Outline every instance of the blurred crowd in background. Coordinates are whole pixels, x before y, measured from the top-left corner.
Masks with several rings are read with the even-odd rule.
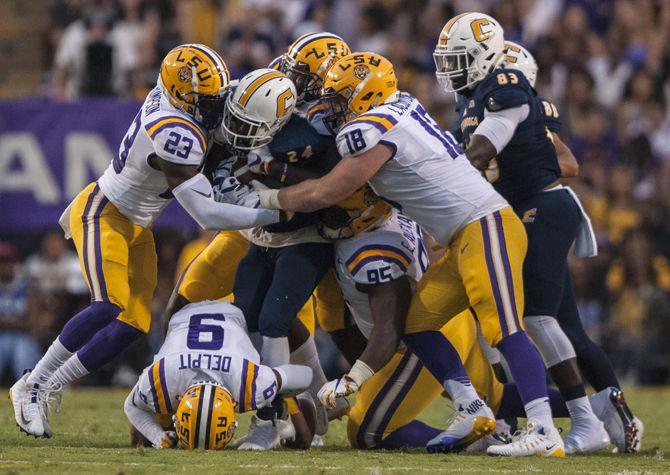
[[[580,177],[565,181],[578,192],[594,224],[601,252],[597,258],[572,260],[573,279],[586,330],[608,351],[622,379],[629,384],[661,384],[670,382],[670,154],[670,2],[659,0],[481,0],[477,1],[411,0],[57,0],[50,2],[48,30],[43,40],[45,74],[36,94],[69,101],[94,95],[141,99],[155,83],[161,58],[176,44],[199,41],[215,47],[223,56],[234,78],[270,63],[301,33],[329,30],[342,36],[354,50],[368,50],[386,55],[395,65],[401,88],[414,94],[446,130],[455,127],[454,98],[438,89],[433,73],[432,51],[442,26],[452,15],[466,11],[487,11],[502,23],[507,39],[522,43],[534,54],[539,66],[537,93],[557,104],[564,125],[560,134],[581,163]],[[38,253],[22,258],[11,244],[0,244],[0,363],[9,369],[14,360],[34,358],[87,296],[76,258],[58,231],[44,235]],[[160,272],[154,307],[159,316],[172,289],[179,253],[186,237],[177,232],[162,232],[157,236]],[[149,350],[161,337],[155,334],[134,354],[124,356],[126,372],[142,367]],[[22,351],[9,352],[9,340]],[[117,373],[113,376],[122,384],[125,375]],[[18,334],[29,343],[18,345]]]

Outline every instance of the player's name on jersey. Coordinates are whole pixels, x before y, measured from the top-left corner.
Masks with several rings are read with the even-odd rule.
[[[231,363],[231,357],[219,354],[199,353],[184,353],[179,355],[180,364],[178,368],[179,370],[188,369],[204,369],[225,372],[229,372]]]

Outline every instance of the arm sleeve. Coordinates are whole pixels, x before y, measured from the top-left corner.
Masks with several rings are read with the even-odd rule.
[[[124,403],[124,411],[130,422],[135,428],[155,446],[160,445],[164,432],[162,428],[155,418],[155,414],[151,408],[143,402],[141,398],[137,395],[138,391],[138,384],[131,391]]]
[[[180,204],[195,220],[205,230],[239,230],[272,224],[280,221],[279,211],[275,210],[248,208],[214,201],[212,185],[203,174],[198,174],[173,189],[173,195]]]
[[[307,389],[311,384],[313,376],[312,370],[309,366],[300,365],[286,364],[273,369],[280,374],[281,380],[281,386],[278,393],[296,395]]]
[[[528,104],[524,104],[519,106],[498,111],[493,112],[486,110],[484,119],[475,130],[473,134],[484,136],[494,145],[497,153],[500,153],[510,141],[519,123],[527,118],[530,110]]]

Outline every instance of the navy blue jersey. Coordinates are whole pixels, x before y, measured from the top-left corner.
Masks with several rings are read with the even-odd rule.
[[[534,91],[523,74],[514,69],[496,69],[477,85],[470,95],[465,97],[460,117],[460,130],[462,134],[462,143],[467,147],[471,136],[484,118],[486,110],[493,112],[529,104],[529,116],[518,125],[509,143],[497,156],[500,176],[493,186],[513,206],[532,196],[561,177],[555,148],[547,133],[544,114]]]
[[[288,123],[274,136],[273,140],[269,145],[270,152],[275,159],[285,163],[313,168],[319,171],[322,175],[328,173],[339,161],[340,157],[333,137],[319,134],[309,123],[305,118],[293,114]],[[317,223],[320,212],[311,213],[295,213],[294,217],[288,222],[272,224],[263,228],[270,232],[288,232]]]
[[[551,102],[537,95],[537,100],[541,106],[543,115],[544,116],[545,124],[549,131],[556,133],[560,130],[562,124],[561,123],[560,116],[557,107]]]

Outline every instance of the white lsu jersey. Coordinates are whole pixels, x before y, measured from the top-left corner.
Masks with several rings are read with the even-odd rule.
[[[171,318],[165,342],[154,358],[154,363],[142,371],[132,399],[136,406],[142,404],[151,411],[161,414],[171,414],[176,410],[180,399],[188,387],[195,383],[210,381],[220,384],[231,393],[237,413],[258,409],[271,403],[277,392],[277,380],[272,369],[260,364],[260,357],[247,335],[245,319],[241,311],[228,302],[205,301],[186,306]]]
[[[105,196],[118,208],[120,212],[134,223],[144,227],[149,227],[170,202],[172,195],[163,172],[150,166],[148,160],[151,155],[156,155],[162,159],[180,165],[189,165],[200,166],[204,159],[209,138],[207,132],[189,116],[172,105],[157,86],[150,92],[127,132],[113,161],[98,181],[100,187]]]
[[[373,190],[419,224],[441,244],[448,245],[453,235],[466,225],[509,205],[470,163],[451,134],[442,130],[438,124],[430,117],[418,101],[405,92],[398,94],[397,98],[359,116],[342,127],[336,138],[338,149],[342,156],[354,156],[362,154],[378,144],[384,144],[391,148],[394,154],[369,181]]]
[[[358,234],[352,238],[340,240],[335,243],[335,266],[337,278],[345,301],[360,331],[368,339],[374,325],[367,294],[357,289],[357,284],[376,284],[395,280],[406,274],[413,285],[419,281],[429,264],[428,258],[420,227],[413,221],[394,209],[388,219],[378,227]]]

